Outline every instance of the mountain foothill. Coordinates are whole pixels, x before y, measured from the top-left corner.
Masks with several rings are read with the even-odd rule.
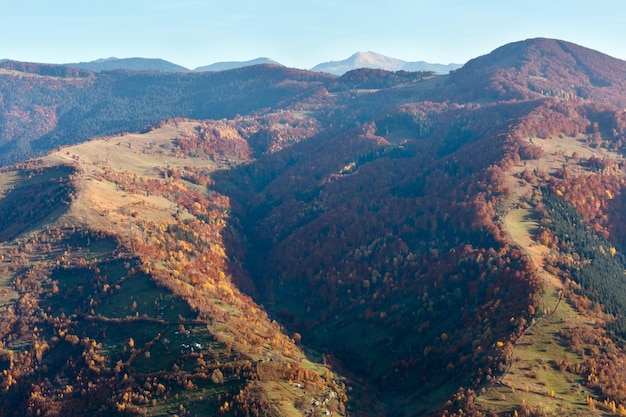
[[[8,61],[0,64],[0,416],[322,416],[626,416],[626,295],[624,283],[626,238],[624,157],[626,146],[626,62],[566,41],[538,38],[507,44],[446,74],[433,70],[357,68],[340,75],[284,67],[273,62],[199,72],[94,68]]]

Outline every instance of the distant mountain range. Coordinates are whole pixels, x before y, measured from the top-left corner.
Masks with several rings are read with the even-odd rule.
[[[460,68],[461,64],[450,64],[446,65],[440,64],[433,64],[422,61],[414,62],[408,62],[398,59],[392,58],[372,52],[357,52],[345,60],[322,63],[315,66],[310,70],[318,72],[324,72],[336,75],[342,75],[349,71],[360,68],[364,68],[381,69],[391,71],[405,70],[406,71],[432,71],[438,74],[446,74],[453,70]]]
[[[99,72],[117,70],[172,72],[215,72],[245,67],[255,65],[268,64],[282,66],[284,65],[270,58],[262,57],[246,61],[235,61],[217,62],[209,65],[198,67],[192,70],[162,59],[134,58],[118,58],[113,57],[87,62],[65,64],[65,66]],[[365,68],[393,71],[403,70],[412,72],[421,71],[432,71],[437,74],[446,74],[462,66],[458,64],[435,64],[422,61],[409,62],[371,52],[357,52],[345,60],[324,62],[313,67],[310,71],[327,73],[340,76],[351,70]]]

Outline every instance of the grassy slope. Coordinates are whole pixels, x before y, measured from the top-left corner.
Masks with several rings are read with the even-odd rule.
[[[558,335],[561,328],[589,325],[573,308],[564,301],[558,302],[558,289],[549,286],[544,296],[544,305],[557,307],[546,315],[539,315],[537,322],[529,328],[515,346],[510,367],[499,382],[479,397],[479,402],[501,413],[512,413],[515,408],[522,404],[538,407],[554,414],[587,416],[591,414],[586,402],[587,397],[593,395],[582,384],[582,379],[576,375],[560,370],[558,364],[565,360],[575,363],[581,362],[582,358],[568,350]]]
[[[558,365],[565,360],[575,364],[583,359],[568,349],[559,334],[560,329],[594,325],[561,298],[559,291],[563,284],[559,277],[544,269],[544,257],[550,253],[550,249],[535,241],[533,237],[538,225],[531,210],[527,208],[517,208],[526,206],[525,198],[529,196],[533,186],[516,177],[524,168],[550,173],[567,164],[569,172],[583,173],[576,160],[570,160],[569,165],[564,157],[576,152],[583,156],[588,157],[597,152],[609,155],[605,150],[590,149],[582,145],[582,138],[560,138],[542,139],[534,138],[534,143],[544,148],[545,157],[539,160],[527,161],[510,170],[508,179],[512,192],[511,198],[504,203],[505,214],[503,220],[512,241],[523,249],[530,258],[547,285],[543,298],[542,310],[537,313],[535,321],[517,342],[511,357],[510,366],[497,384],[486,390],[478,398],[479,403],[503,415],[512,415],[514,409],[523,404],[541,408],[551,415],[576,415],[580,416],[605,415],[603,410],[590,410],[585,399],[595,395],[584,387],[584,383],[579,376],[561,370]]]

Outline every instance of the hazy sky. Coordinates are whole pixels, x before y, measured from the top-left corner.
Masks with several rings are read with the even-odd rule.
[[[191,69],[221,61],[243,61],[267,56],[289,67],[310,68],[321,62],[344,59],[358,51],[371,51],[407,61],[422,60],[433,63],[463,63],[507,43],[534,37],[548,37],[570,41],[626,60],[626,3],[622,0],[498,0],[303,0],[0,0],[0,58],[37,62],[60,63],[87,61],[114,56],[120,58],[135,57],[162,58]]]

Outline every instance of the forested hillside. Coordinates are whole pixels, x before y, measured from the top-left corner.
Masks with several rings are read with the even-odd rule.
[[[0,77],[0,94],[2,98],[2,110],[0,114],[0,161],[4,164],[21,160],[61,146],[81,142],[93,137],[139,131],[162,120],[175,117],[202,119],[215,119],[228,118],[260,110],[277,109],[315,93],[317,87],[335,77],[327,75],[277,67],[257,66],[216,73],[161,73],[118,71],[95,73],[66,67],[12,62],[8,61],[1,64]]]
[[[338,77],[272,66],[257,66],[214,73],[92,72],[61,67],[4,61],[0,70],[0,132],[4,167],[0,175],[0,312],[3,324],[0,330],[0,415],[156,415],[305,416],[318,415],[401,416],[626,415],[626,382],[619,372],[624,362],[626,296],[624,292],[625,242],[623,151],[626,144],[623,80],[626,63],[570,43],[542,38],[508,44],[444,77],[428,72],[357,70]]]

